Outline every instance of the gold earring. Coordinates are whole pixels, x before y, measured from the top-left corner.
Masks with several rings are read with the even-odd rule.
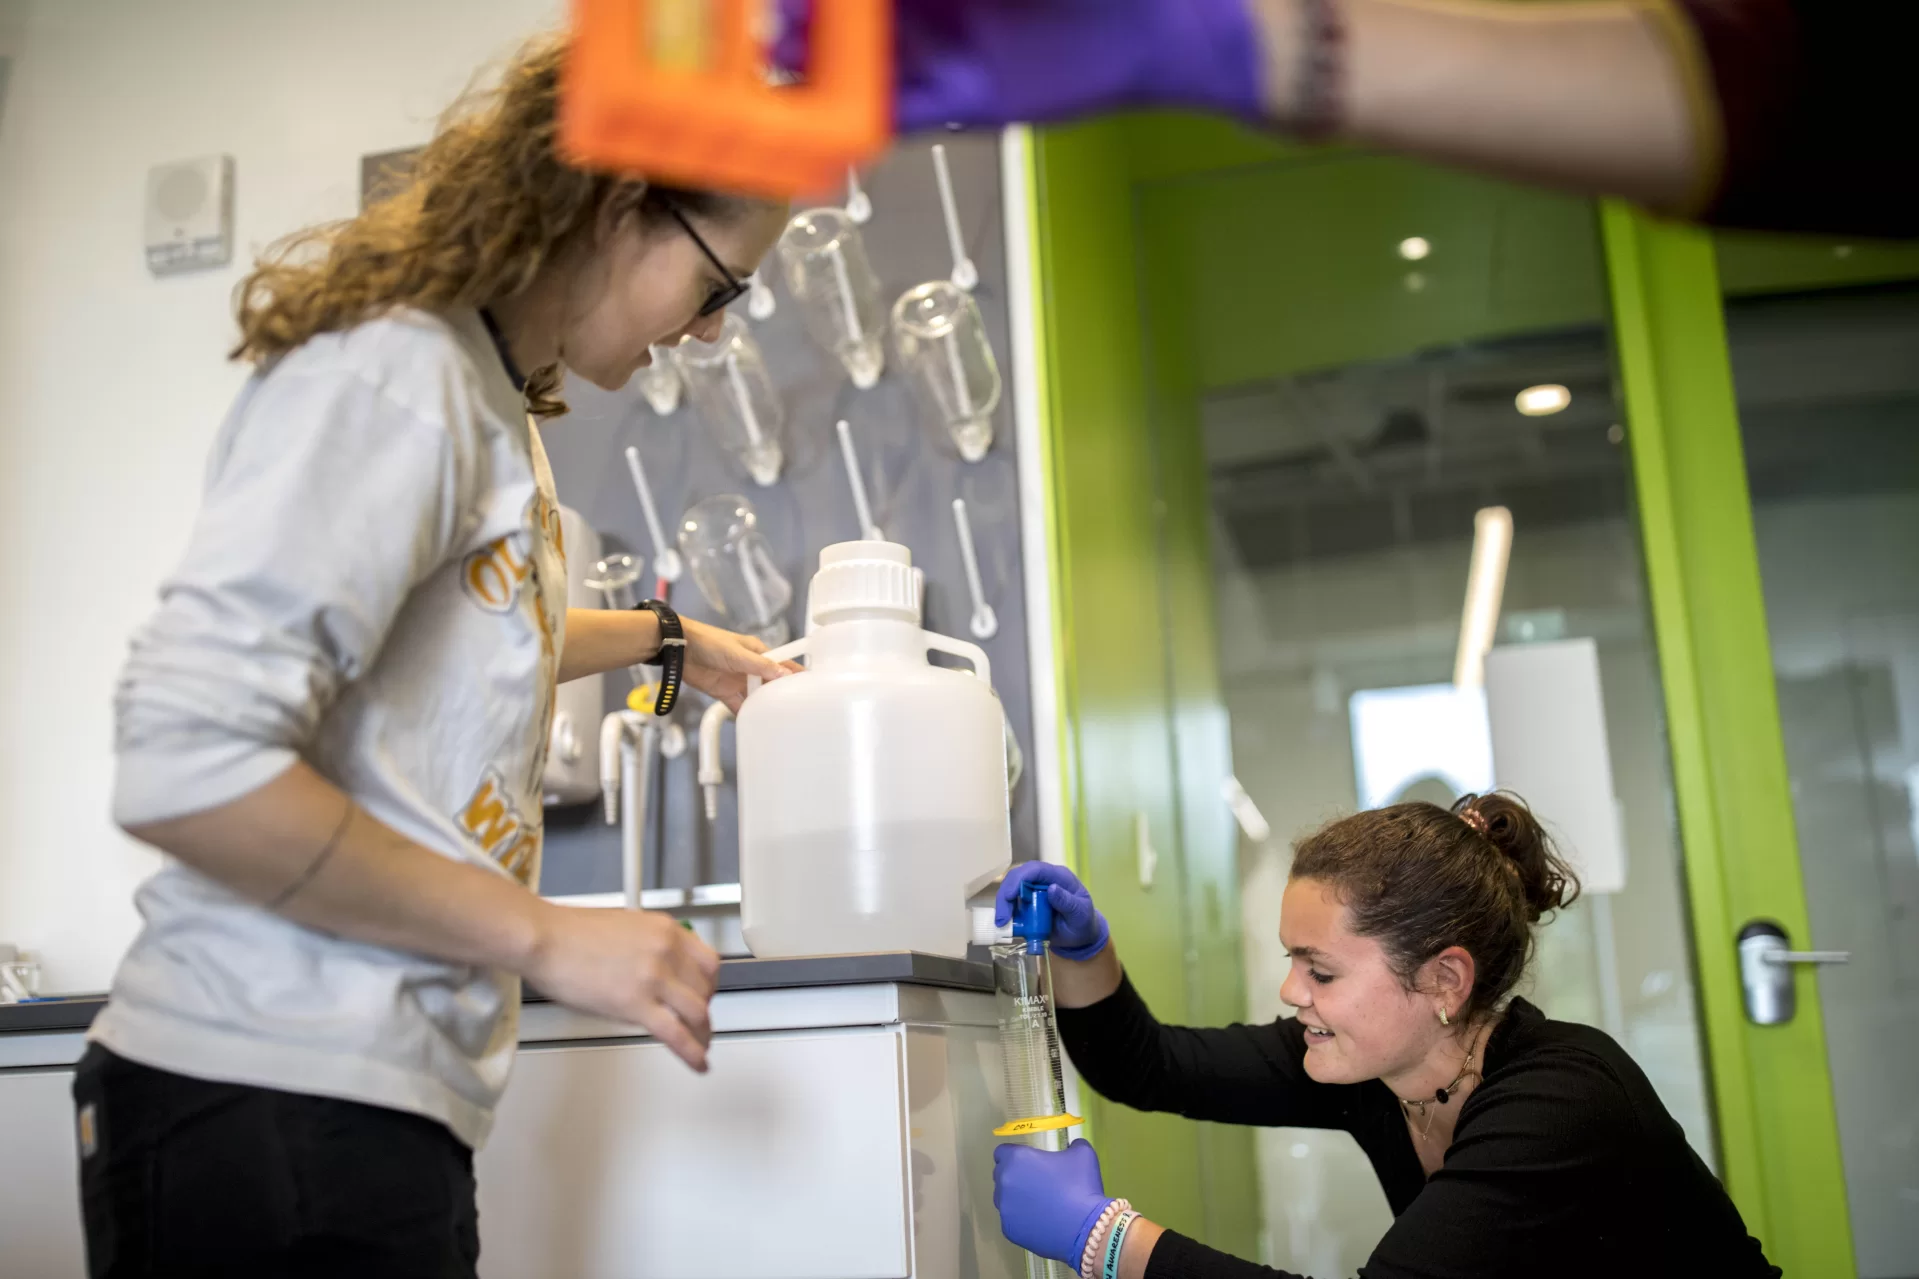
[[[1443,1026],[1450,1026],[1450,1020],[1446,1009],[1442,1006],[1437,1008],[1438,1019]]]

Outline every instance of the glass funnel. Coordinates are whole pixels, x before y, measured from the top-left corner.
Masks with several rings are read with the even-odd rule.
[[[674,359],[693,403],[719,444],[743,464],[756,483],[767,487],[778,481],[785,459],[783,440],[785,421],[784,407],[760,351],[744,320],[729,311],[716,341],[709,343],[689,339],[673,350]]]
[[[1002,380],[974,299],[944,279],[919,285],[900,296],[892,311],[892,327],[897,356],[929,422],[946,433],[966,461],[975,462],[985,457],[994,436],[992,417],[1001,396]]]
[[[641,603],[641,561],[629,553],[615,553],[595,562],[591,574],[583,580],[585,586],[600,593],[607,610],[630,611]],[[636,686],[646,683],[648,676],[641,665],[628,667]]]
[[[639,586],[641,575],[640,561],[631,554],[617,553],[595,562],[591,576],[585,579],[584,585],[601,593],[606,609],[623,611],[635,608],[641,601]]]
[[[789,289],[798,304],[808,331],[821,346],[840,360],[855,386],[865,390],[877,383],[884,366],[883,334],[884,318],[877,279],[868,260],[859,229],[844,209],[818,208],[802,212],[791,219],[777,247]]]
[[[705,499],[687,511],[681,521],[677,539],[681,554],[706,600],[731,627],[753,635],[775,648],[787,642],[790,634],[785,614],[792,597],[792,585],[776,565],[751,503],[740,495],[724,494]]]

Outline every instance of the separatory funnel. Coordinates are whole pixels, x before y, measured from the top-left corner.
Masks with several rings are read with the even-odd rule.
[[[711,344],[689,339],[675,349],[675,358],[695,407],[719,444],[741,462],[755,482],[765,487],[776,483],[784,466],[785,409],[759,348],[741,317],[728,311],[717,340]]]
[[[793,217],[777,246],[789,289],[801,311],[807,330],[824,350],[838,358],[855,386],[864,390],[876,384],[884,368],[883,330],[885,321],[878,286],[857,225],[843,208],[812,208]]]
[[[949,281],[941,280],[921,284],[900,296],[892,311],[892,328],[897,356],[930,425],[945,434],[967,462],[978,462],[986,456],[994,436],[993,417],[1002,393],[1002,380],[975,300]]]

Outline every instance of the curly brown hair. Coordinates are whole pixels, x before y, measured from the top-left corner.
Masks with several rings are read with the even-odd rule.
[[[1579,896],[1578,878],[1523,799],[1507,792],[1463,796],[1450,810],[1426,802],[1407,802],[1334,820],[1297,843],[1289,878],[1314,880],[1331,886],[1345,907],[1352,932],[1379,940],[1395,973],[1409,991],[1425,963],[1451,946],[1461,946],[1475,959],[1475,986],[1461,1016],[1466,1023],[1498,1009],[1523,975],[1534,948],[1534,924]]]
[[[736,202],[733,196],[652,185],[637,176],[588,171],[568,163],[556,148],[556,121],[566,37],[548,34],[526,43],[490,89],[466,94],[450,109],[398,189],[352,218],[299,231],[275,244],[241,283],[234,298],[241,336],[230,357],[266,364],[321,333],[344,330],[397,306],[436,312],[484,306],[518,295],[530,286],[542,267],[590,233],[602,211],[615,221],[631,216],[650,224],[674,209],[722,217]],[[529,412],[544,419],[565,412],[558,363],[528,372],[525,395]]]

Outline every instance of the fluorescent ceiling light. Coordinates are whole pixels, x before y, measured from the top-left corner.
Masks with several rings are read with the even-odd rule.
[[[1423,237],[1414,236],[1402,240],[1397,246],[1399,255],[1404,259],[1410,261],[1424,260],[1431,252],[1430,243]]]
[[[1485,656],[1493,644],[1513,537],[1513,520],[1508,508],[1489,507],[1476,512],[1474,541],[1455,665],[1454,685],[1463,688],[1483,688]]]
[[[1569,406],[1571,398],[1568,388],[1558,384],[1540,384],[1523,389],[1515,398],[1515,406],[1521,414],[1528,416],[1544,416],[1558,413]]]

